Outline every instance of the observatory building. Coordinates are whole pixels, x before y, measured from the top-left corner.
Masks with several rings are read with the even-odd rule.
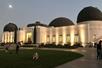
[[[99,9],[95,7],[89,6],[90,7],[86,7],[82,9],[79,13],[77,17],[77,21],[75,25],[70,19],[69,19],[65,17],[60,17],[56,18],[49,23],[49,25],[43,24],[38,21],[35,21],[37,22],[31,24],[27,24],[27,26],[25,27],[19,28],[13,23],[9,23],[4,26],[4,28],[2,36],[2,42],[5,43],[14,43],[19,42],[26,43],[43,44],[41,43],[46,44],[53,44],[53,43],[57,45],[59,44],[63,45],[66,44],[71,43],[71,47],[72,46],[76,43],[79,42],[77,43],[82,43],[82,46],[84,46],[88,43],[91,42],[95,43],[94,42],[100,41],[98,40],[102,39],[102,13]]]

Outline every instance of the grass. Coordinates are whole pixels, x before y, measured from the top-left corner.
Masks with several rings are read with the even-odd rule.
[[[68,62],[83,56],[83,55],[76,53],[72,52],[58,51],[44,50],[20,50],[19,54],[15,54],[15,51],[14,50],[10,50],[9,53],[5,53],[5,52],[1,50],[0,53],[0,68],[53,68],[64,63]],[[34,52],[38,52],[39,56],[40,56],[39,60],[35,61],[32,60],[32,56]]]

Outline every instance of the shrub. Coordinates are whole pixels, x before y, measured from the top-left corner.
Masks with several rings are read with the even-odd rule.
[[[63,48],[63,45],[59,44],[55,47],[59,48]]]
[[[0,43],[0,46],[4,46],[6,44],[4,43]]]
[[[54,44],[47,44],[43,47],[54,48],[56,48],[56,45]]]
[[[81,43],[76,42],[73,46],[76,48],[81,47],[83,47]]]
[[[35,47],[35,45],[33,44],[24,44],[20,47]]]
[[[64,44],[64,48],[70,48],[71,45],[68,43],[69,44]]]

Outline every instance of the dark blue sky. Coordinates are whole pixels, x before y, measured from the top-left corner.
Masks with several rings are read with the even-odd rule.
[[[70,19],[74,22],[76,22],[78,13],[85,7],[89,6],[93,6],[99,8],[102,12],[102,0],[0,0],[0,33],[1,35],[4,25],[5,25],[10,22],[13,22],[14,23],[19,27],[25,26],[30,23],[34,23],[35,21],[39,21],[45,24],[49,24],[52,20],[58,17],[66,17]],[[13,7],[14,8],[9,8],[10,3]]]

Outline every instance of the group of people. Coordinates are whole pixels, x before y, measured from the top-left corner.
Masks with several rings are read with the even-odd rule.
[[[97,59],[102,59],[102,48],[101,50],[102,45],[102,41],[101,39],[97,45]]]
[[[8,43],[4,45],[5,51],[7,53],[10,46],[10,44]]]
[[[11,43],[8,43],[4,45],[5,50],[6,54],[8,52],[11,45],[9,44]],[[16,53],[17,55],[19,50],[20,45],[19,41],[17,44],[16,42],[16,49],[15,47]]]
[[[11,45],[12,44],[8,43],[4,45],[5,51],[7,53],[8,53],[11,46]],[[39,55],[38,52],[35,52],[33,55],[32,60],[35,61],[39,59]],[[19,41],[17,44],[16,42],[15,53],[18,54],[19,53],[19,49],[21,45]],[[38,44],[36,47],[37,50],[38,46]]]

